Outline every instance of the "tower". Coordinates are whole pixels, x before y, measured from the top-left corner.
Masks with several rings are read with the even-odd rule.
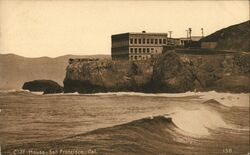
[[[202,39],[204,36],[204,30],[205,29],[201,28]]]
[[[187,34],[187,39],[189,38],[189,34],[188,36],[189,30],[186,30]]]
[[[191,36],[192,28],[189,28],[189,35],[191,41]]]
[[[169,36],[171,40],[171,37],[172,31],[169,31]]]

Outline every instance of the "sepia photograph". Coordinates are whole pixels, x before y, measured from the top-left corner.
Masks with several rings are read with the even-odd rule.
[[[250,39],[249,0],[244,0],[93,0],[0,0],[0,155],[250,155]]]

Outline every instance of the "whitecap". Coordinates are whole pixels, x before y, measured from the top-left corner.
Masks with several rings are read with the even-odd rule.
[[[173,122],[177,127],[186,132],[195,135],[202,136],[206,136],[210,134],[208,129],[225,128],[229,128],[229,125],[225,123],[225,122],[220,115],[220,114],[215,111],[208,110],[208,109],[204,107],[200,107],[199,109],[191,110],[189,110],[178,108],[171,114],[170,115],[172,118]]]

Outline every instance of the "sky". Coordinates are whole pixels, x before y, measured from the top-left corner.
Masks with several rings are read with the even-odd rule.
[[[173,31],[172,37],[186,37],[186,29],[192,27],[192,35],[200,36],[202,27],[204,30],[204,35],[208,35],[222,28],[249,20],[249,5],[248,1],[241,0],[221,1],[153,1],[146,0],[134,1],[111,0],[107,1],[101,0],[98,1],[62,0],[0,0],[0,54],[11,53],[27,57],[37,57],[44,56],[55,57],[68,54],[81,55],[110,54],[111,50],[111,35],[114,34],[129,32],[140,32],[144,30],[147,32],[164,32]]]

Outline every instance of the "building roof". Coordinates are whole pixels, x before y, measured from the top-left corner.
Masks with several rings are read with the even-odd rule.
[[[195,41],[199,41],[202,37],[203,36],[191,36],[191,40]],[[184,37],[183,38],[179,38],[177,39],[184,40],[190,40],[190,38]]]
[[[149,33],[145,31],[141,31],[143,32],[130,32],[117,34],[111,35],[114,36],[127,35],[131,35],[129,34],[134,35],[166,35],[167,37],[168,33],[159,33],[149,32]]]

